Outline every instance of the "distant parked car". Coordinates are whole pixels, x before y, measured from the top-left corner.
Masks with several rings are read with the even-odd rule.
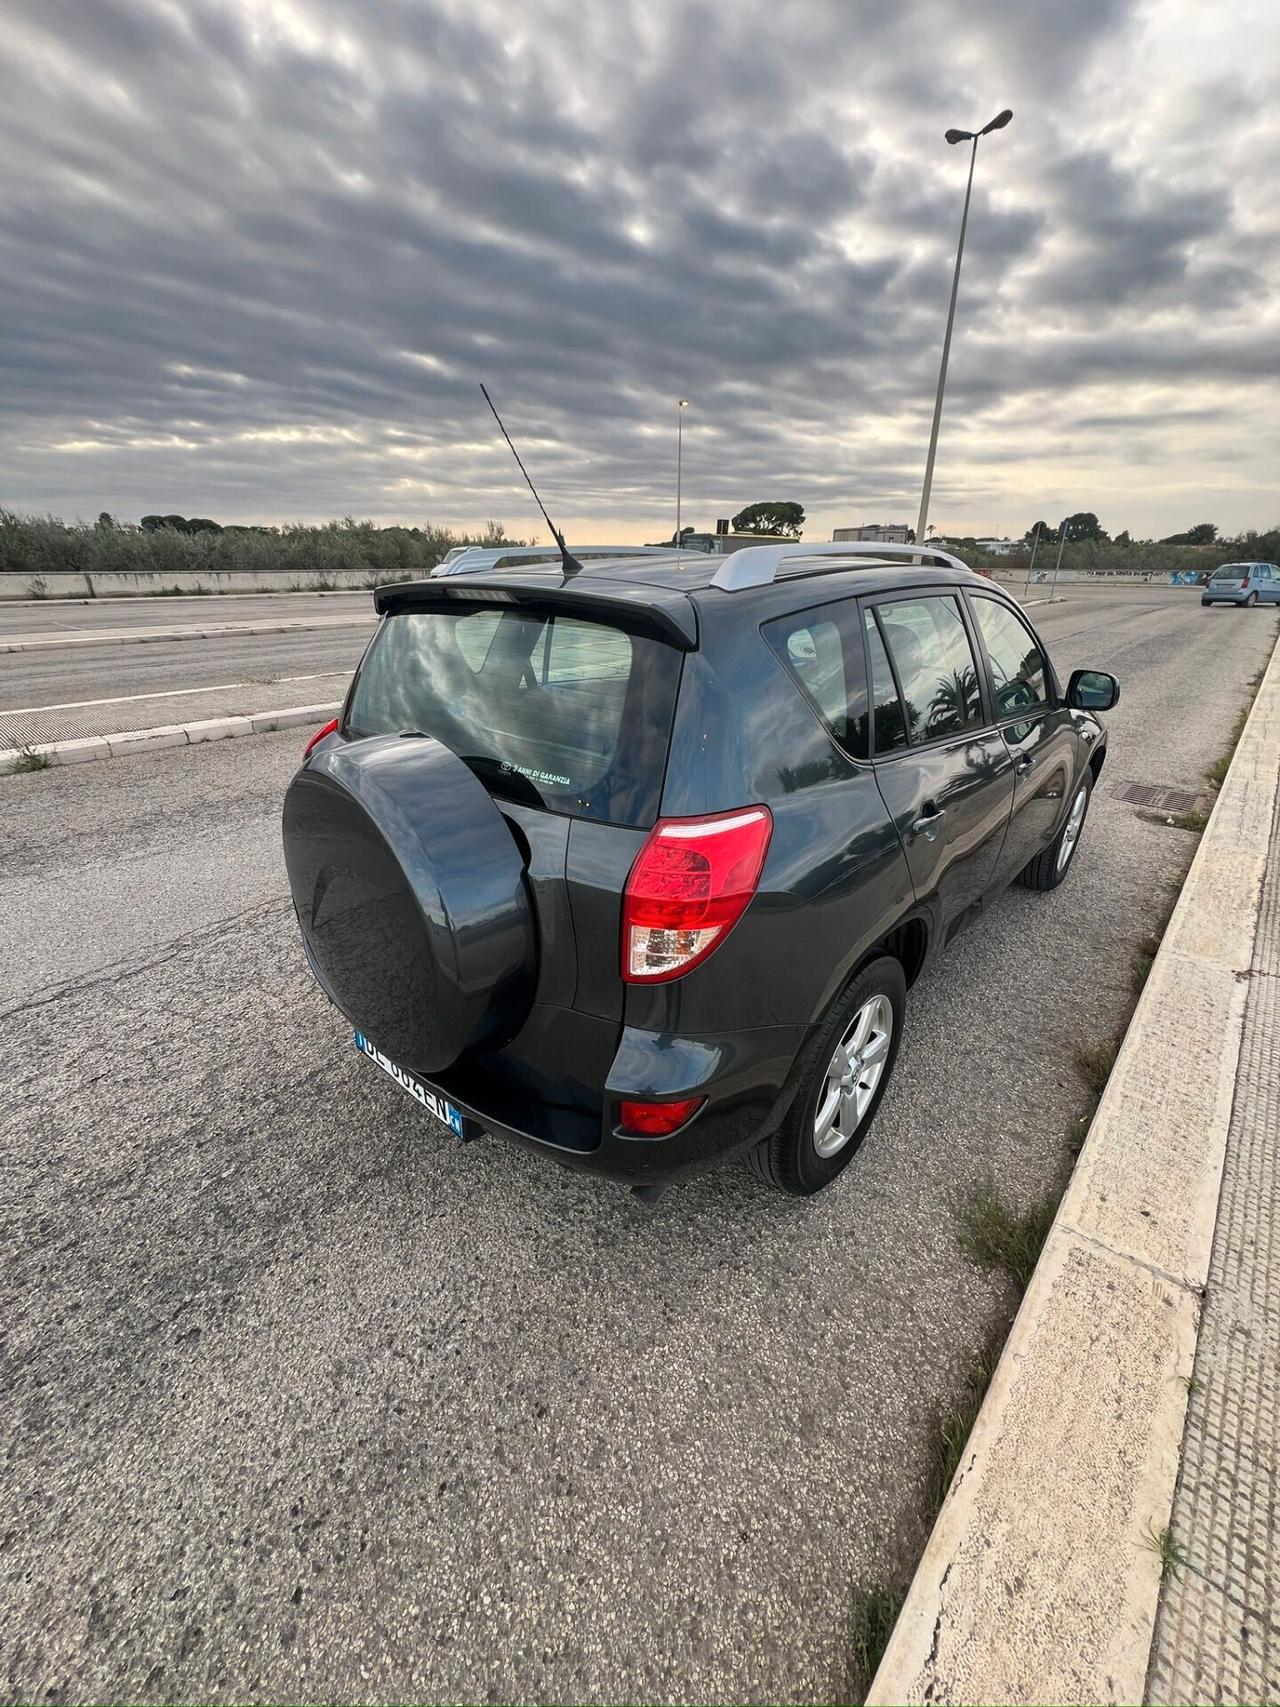
[[[1250,607],[1266,602],[1280,603],[1280,567],[1269,563],[1244,562],[1223,565],[1213,572],[1202,594],[1202,605],[1221,603]]]

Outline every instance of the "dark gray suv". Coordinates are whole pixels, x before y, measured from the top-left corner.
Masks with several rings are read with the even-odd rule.
[[[1061,688],[1046,650],[1015,601],[950,557],[879,547],[760,547],[722,559],[674,555],[623,560],[566,575],[559,564],[386,587],[374,595],[381,618],[338,719],[314,738],[284,800],[285,859],[307,956],[319,984],[355,1029],[355,1045],[463,1140],[492,1132],[644,1188],[742,1152],[760,1176],[794,1194],[815,1193],[845,1166],[865,1135],[895,1064],[908,988],[927,962],[1013,879],[1043,891],[1063,881],[1079,843],[1107,740],[1096,715],[1119,697],[1113,676],[1080,670]]]

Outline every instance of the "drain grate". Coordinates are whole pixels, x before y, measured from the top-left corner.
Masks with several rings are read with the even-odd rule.
[[[1124,801],[1160,812],[1179,814],[1185,814],[1203,810],[1207,802],[1207,796],[1167,787],[1128,782],[1120,786],[1117,791],[1118,797]]]

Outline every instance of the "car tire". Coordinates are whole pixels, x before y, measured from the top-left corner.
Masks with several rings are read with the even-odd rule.
[[[1093,783],[1092,771],[1087,766],[1078,783],[1062,828],[1052,842],[1028,863],[1018,875],[1016,882],[1027,888],[1042,892],[1054,889],[1064,880],[1073,863],[1086,822]]]
[[[896,958],[884,955],[867,964],[840,996],[792,1069],[797,1089],[779,1129],[748,1154],[748,1167],[764,1182],[793,1196],[811,1196],[825,1187],[847,1166],[864,1140],[892,1074],[902,1034],[906,986],[903,967]],[[844,1050],[850,1082],[843,1088],[833,1076],[838,1050]],[[849,1064],[848,1046],[865,1018],[868,1024],[860,1048]],[[834,1119],[824,1128],[824,1115],[830,1115],[833,1096],[837,1102]],[[882,1037],[884,1049],[872,1055]]]
[[[1244,602],[1245,608],[1251,608],[1256,607],[1259,601],[1257,592],[1256,591],[1249,594]]]

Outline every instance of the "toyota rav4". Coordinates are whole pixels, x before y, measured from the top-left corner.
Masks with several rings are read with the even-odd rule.
[[[1103,671],[1076,671],[1062,689],[1045,646],[1012,598],[947,555],[891,547],[768,545],[720,558],[671,554],[598,562],[575,574],[555,563],[384,587],[374,597],[380,620],[337,719],[313,738],[283,803],[286,864],[307,958],[320,986],[354,1029],[356,1046],[463,1140],[491,1133],[647,1189],[737,1153],[778,1188],[807,1196],[831,1182],[863,1141],[895,1065],[909,987],[933,957],[1013,879],[1039,891],[1061,884],[1078,850],[1107,739],[1096,714],[1117,703],[1118,683]]]

